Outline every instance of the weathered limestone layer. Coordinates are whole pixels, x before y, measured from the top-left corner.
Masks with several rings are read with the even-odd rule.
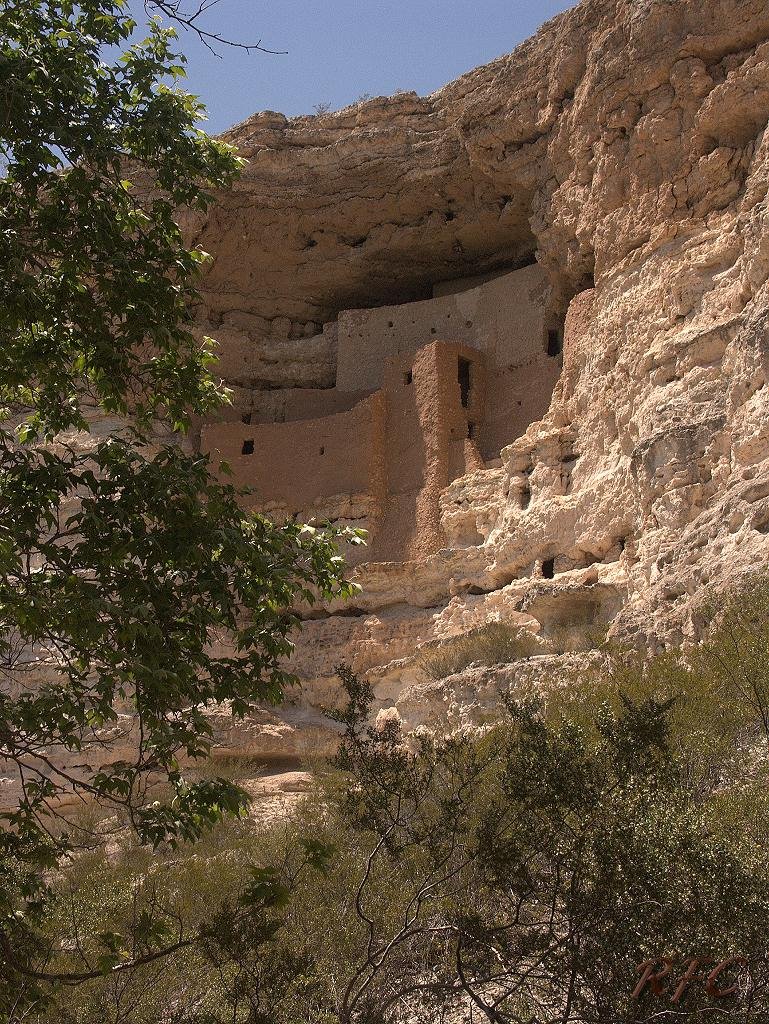
[[[334,114],[288,120],[272,111],[256,115],[225,135],[249,161],[242,179],[190,233],[214,256],[200,325],[221,341],[222,372],[237,391],[233,417],[266,424],[288,419],[297,395],[340,386],[338,371],[364,392],[370,384],[337,361],[339,338],[353,311],[451,295],[452,281],[538,263],[547,274],[549,313],[566,319],[561,372],[546,410],[478,468],[453,480],[439,495],[441,546],[417,560],[368,562],[354,570],[363,590],[349,606],[308,622],[297,647],[296,666],[306,685],[297,705],[248,732],[247,751],[278,756],[316,748],[324,728],[318,707],[333,696],[333,665],[343,659],[371,676],[381,711],[436,728],[442,706],[447,724],[465,724],[494,705],[473,685],[428,684],[413,663],[417,648],[498,618],[530,627],[556,652],[575,647],[588,626],[608,624],[612,632],[653,648],[696,634],[698,602],[744,570],[766,565],[769,548],[769,131],[769,6],[762,0],[584,0],[510,54],[426,97],[407,94],[360,103]],[[389,320],[365,343],[386,345]],[[242,738],[223,738],[225,748],[243,749]]]

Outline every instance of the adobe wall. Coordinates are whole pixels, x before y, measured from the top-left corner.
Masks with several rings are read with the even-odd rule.
[[[465,291],[407,304],[360,310],[347,310],[339,314],[336,383],[340,391],[372,390],[382,385],[387,358],[406,353],[412,353],[432,339],[445,338],[485,352],[489,369],[513,367],[530,362],[544,351],[548,322],[549,289],[545,272],[540,266],[533,264]]]
[[[347,411],[315,419],[281,423],[245,424],[241,422],[212,424],[202,427],[201,450],[210,453],[214,463],[225,460],[232,469],[232,482],[237,486],[254,488],[253,504],[280,503],[292,509],[300,509],[332,496],[356,494],[376,495],[380,487],[381,468],[384,458],[384,397],[376,393]],[[250,442],[253,446],[253,454],[243,454],[243,446]]]
[[[386,453],[387,497],[381,526],[371,538],[369,556],[372,561],[402,561],[423,558],[445,546],[445,537],[441,528],[439,500],[441,491],[458,476],[484,465],[474,440],[468,437],[468,423],[478,424],[482,421],[485,392],[485,372],[483,356],[469,346],[437,341],[420,348],[415,355],[401,355],[389,359],[384,369],[384,389],[387,401]],[[471,384],[467,407],[462,407],[457,369],[460,356],[471,361]]]
[[[432,287],[432,297],[436,298],[454,294],[478,287],[498,278],[509,275],[514,272],[509,268],[474,275],[459,277],[436,282]]]
[[[234,389],[233,403],[217,412],[216,421],[222,423],[244,422],[253,424],[278,423],[321,418],[350,410],[361,400],[369,395],[371,391],[353,392],[341,392],[335,388],[303,388],[295,387],[266,390],[241,388]]]
[[[562,357],[550,358],[541,348],[526,364],[512,368],[498,368],[489,374],[485,407],[485,416],[478,438],[478,444],[485,460],[495,460],[503,448],[525,432],[530,424],[542,418],[549,408],[553,391],[561,373]]]
[[[348,518],[350,501],[365,514],[360,524],[369,530],[370,542],[365,557],[371,561],[404,561],[428,556],[446,544],[440,521],[440,494],[454,479],[485,465],[476,441],[483,422],[487,382],[483,355],[471,346],[437,341],[422,346],[415,354],[404,354],[386,360],[382,389],[354,405],[352,409],[319,418],[273,423],[220,423],[203,426],[201,446],[217,464],[222,459],[230,465],[235,486],[252,488],[251,504],[274,515],[321,510],[331,518]],[[458,370],[460,358],[469,362],[469,389],[463,406]],[[295,397],[298,411],[309,396],[301,391]],[[304,408],[313,409],[314,396]]]

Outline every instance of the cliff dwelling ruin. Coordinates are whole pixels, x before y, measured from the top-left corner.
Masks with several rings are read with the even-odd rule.
[[[232,420],[203,426],[200,445],[217,462],[223,459],[232,469],[236,484],[252,488],[252,506],[273,516],[344,521],[367,530],[368,547],[347,552],[350,560],[401,562],[427,556],[446,546],[439,510],[439,496],[451,482],[473,471],[500,466],[500,452],[546,412],[561,368],[562,332],[545,273],[534,264],[480,281],[461,279],[435,285],[432,298],[398,305],[342,311],[336,321],[325,325],[322,335],[335,355],[335,379],[333,387],[241,391],[241,409],[234,409]],[[466,544],[483,541],[477,533]]]
[[[424,97],[408,93],[362,100],[339,111],[294,118],[263,110],[223,134],[245,160],[242,176],[206,210],[184,213],[184,234],[213,257],[203,279],[196,329],[218,343],[218,372],[233,393],[227,412],[197,426],[190,445],[229,465],[234,483],[250,488],[247,505],[274,518],[349,524],[368,531],[368,545],[347,550],[355,597],[298,609],[304,619],[289,666],[300,682],[286,703],[239,722],[212,709],[217,754],[283,763],[335,750],[338,736],[322,711],[338,697],[337,665],[347,663],[373,687],[375,715],[398,717],[406,728],[447,732],[481,724],[497,714],[504,689],[579,670],[598,632],[648,652],[696,639],[703,598],[769,559],[769,136],[769,9],[763,0],[723,0],[718,4],[588,0],[549,22],[518,49]],[[420,668],[423,655],[491,623],[530,633],[540,652],[513,664],[477,665],[435,681]]]
[[[458,729],[493,715],[501,688],[576,664],[595,629],[649,650],[696,636],[698,601],[769,557],[769,434],[767,430],[767,143],[769,11],[759,0],[729,0],[719,5],[591,0],[552,20],[519,49],[425,97],[410,93],[364,100],[338,112],[292,119],[264,110],[224,134],[247,161],[241,180],[205,215],[189,217],[188,231],[215,259],[205,282],[199,329],[219,341],[220,372],[234,393],[228,417],[201,425],[201,448],[230,464],[236,482],[254,489],[248,501],[271,516],[348,522],[369,530],[369,546],[349,552],[358,595],[308,612],[291,664],[302,682],[292,702],[234,729],[222,718],[219,750],[269,759],[333,749],[335,738],[320,710],[335,697],[335,666],[342,660],[367,677],[376,695],[375,714],[400,716],[406,728]],[[419,672],[419,654],[493,621],[528,630],[542,642],[542,655],[516,665],[471,669],[436,684]]]

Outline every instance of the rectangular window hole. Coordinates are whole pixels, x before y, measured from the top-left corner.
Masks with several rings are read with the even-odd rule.
[[[413,371],[408,369],[403,375],[403,381],[404,385],[410,385],[413,380]]]
[[[471,386],[471,364],[469,360],[459,357],[458,360],[458,380],[460,387],[460,397],[462,407],[466,408],[468,405]]]
[[[248,439],[243,441],[241,452],[242,455],[252,455],[254,452],[254,439]]]
[[[546,579],[554,579],[554,558],[544,559],[542,563],[542,577]]]
[[[468,422],[467,427],[467,435],[468,439],[472,439],[475,437],[476,427],[475,423],[471,422]]]
[[[241,422],[246,425],[250,425],[252,421],[252,416],[251,412],[246,412],[248,413],[243,414],[241,418]]]

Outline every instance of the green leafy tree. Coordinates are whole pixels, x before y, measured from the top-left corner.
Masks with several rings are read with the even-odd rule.
[[[185,60],[174,52],[174,31],[152,21],[145,40],[133,42],[136,26],[121,0],[0,0],[0,341],[0,752],[4,771],[21,781],[22,799],[0,817],[0,1001],[12,1006],[22,986],[50,980],[44,964],[34,966],[47,891],[45,877],[80,841],[62,803],[67,799],[97,800],[133,827],[141,842],[159,845],[194,839],[226,813],[241,810],[245,794],[225,779],[188,781],[183,764],[208,753],[212,735],[206,710],[215,702],[244,717],[257,702],[278,701],[290,679],[282,666],[298,616],[292,609],[322,593],[347,593],[332,533],[290,523],[280,526],[244,511],[241,495],[212,476],[206,458],[188,454],[167,439],[227,400],[227,392],[213,374],[214,343],[194,332],[193,315],[205,253],[187,245],[176,219],[178,209],[206,210],[214,189],[229,185],[241,165],[235,151],[197,129],[202,107],[177,84]],[[134,956],[124,936],[108,934],[93,972],[117,970]],[[155,956],[165,936],[145,921],[138,955]]]

